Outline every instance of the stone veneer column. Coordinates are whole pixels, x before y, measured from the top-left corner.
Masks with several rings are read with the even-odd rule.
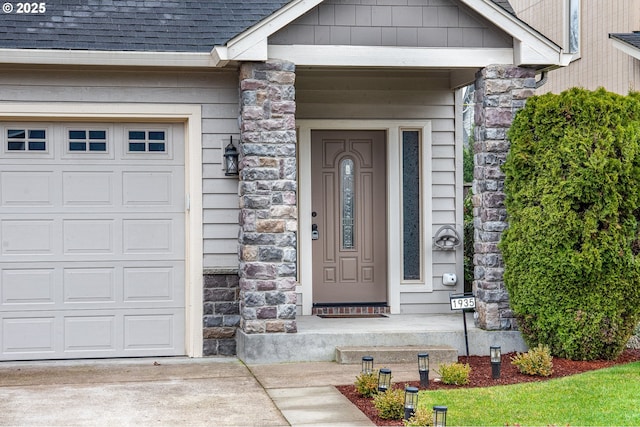
[[[478,327],[490,330],[504,330],[515,329],[517,325],[509,305],[509,298],[503,283],[504,266],[502,256],[497,246],[503,231],[507,228],[504,187],[504,175],[500,167],[504,163],[509,147],[506,133],[511,124],[516,111],[524,106],[526,99],[534,94],[536,81],[534,70],[512,66],[493,65],[485,68],[476,74],[475,91],[475,126],[473,202],[474,226],[474,277],[473,288],[477,301],[475,320]]]
[[[264,63],[242,63],[240,70],[240,124],[241,136],[240,151],[241,155],[239,192],[240,200],[239,236],[240,278],[240,326],[246,334],[288,332],[297,332],[296,316],[297,202],[296,140],[295,117],[295,66],[290,62],[271,60]]]

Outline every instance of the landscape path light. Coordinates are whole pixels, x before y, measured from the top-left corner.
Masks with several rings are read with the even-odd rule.
[[[417,407],[418,401],[418,387],[407,386],[405,389],[404,402],[404,419],[409,420],[415,413]]]
[[[362,359],[362,369],[361,373],[364,374],[371,374],[373,371],[373,364],[374,358],[371,356],[363,356]]]
[[[434,424],[433,422],[434,427],[446,427],[447,407],[445,406],[433,406],[433,408]]]
[[[497,346],[490,346],[490,357],[492,368],[492,379],[496,379],[500,378],[501,364],[501,347]]]
[[[391,387],[391,369],[386,368],[382,368],[379,370],[378,381],[378,392],[384,393],[385,392]]]
[[[429,353],[418,353],[418,362],[420,378],[420,385],[424,388],[428,388],[429,384]]]

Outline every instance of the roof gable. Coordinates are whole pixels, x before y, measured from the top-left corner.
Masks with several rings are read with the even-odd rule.
[[[360,0],[324,0],[323,2],[269,37],[269,45],[290,45],[294,44],[315,45],[387,46],[432,47],[472,47],[509,48],[513,46],[512,38],[499,28],[456,0],[441,0],[437,3],[427,2],[410,2],[391,4],[391,2],[369,2],[364,6]]]

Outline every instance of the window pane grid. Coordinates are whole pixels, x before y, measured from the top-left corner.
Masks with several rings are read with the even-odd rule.
[[[79,152],[107,152],[106,130],[88,130],[84,129],[80,130],[74,129],[68,131],[68,151],[76,153]]]
[[[42,129],[7,129],[7,143],[6,147],[7,151],[28,151],[41,152],[47,150],[46,130]]]
[[[144,131],[132,130],[128,132],[128,151],[134,153],[147,152],[166,153],[166,131]]]

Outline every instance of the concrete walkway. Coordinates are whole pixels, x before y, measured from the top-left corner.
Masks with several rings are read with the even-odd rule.
[[[246,366],[235,358],[146,358],[134,359],[84,361],[0,362],[0,426],[297,426],[365,426],[374,424],[332,386],[353,383],[360,370],[359,365],[343,365],[332,362],[321,362]],[[416,369],[413,365],[390,365],[395,381],[406,381],[417,377]]]

